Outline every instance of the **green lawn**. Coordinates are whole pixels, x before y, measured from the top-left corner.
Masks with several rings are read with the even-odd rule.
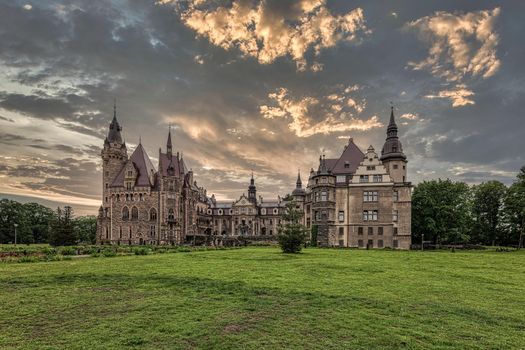
[[[275,248],[247,248],[245,249],[105,258],[84,258],[53,262],[0,264],[0,349],[9,349],[349,349],[414,348],[471,349],[525,349],[525,252],[440,252],[307,249],[297,256],[283,255]]]

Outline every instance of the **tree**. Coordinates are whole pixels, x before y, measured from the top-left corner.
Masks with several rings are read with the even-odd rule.
[[[509,231],[509,235],[506,242],[503,244],[517,244],[520,249],[523,245],[523,238],[525,227],[525,166],[523,166],[517,176],[517,180],[510,186],[505,197],[504,202],[505,221],[508,225]]]
[[[26,243],[30,240],[31,234],[24,211],[23,205],[18,202],[6,199],[2,199],[0,202],[0,243],[14,243],[14,224],[18,224],[17,231],[17,242],[22,243]]]
[[[412,198],[412,231],[416,241],[420,241],[423,234],[425,235],[425,239],[429,239],[433,241],[437,244],[442,243],[448,243],[467,242],[470,237],[470,229],[472,221],[471,214],[471,192],[469,187],[464,183],[438,179],[440,180],[424,181],[415,187]]]
[[[63,211],[59,206],[50,224],[49,239],[49,244],[56,246],[62,246],[73,245],[77,243],[77,238],[75,234],[74,224],[73,219],[73,209],[69,206],[65,206]]]
[[[472,234],[472,241],[476,243],[489,244],[494,246],[498,242],[500,244],[503,232],[502,226],[503,206],[507,189],[505,185],[498,181],[490,181],[473,187],[473,203],[472,208],[474,220],[474,228]]]
[[[97,221],[95,216],[82,216],[75,219],[74,222],[75,235],[80,242],[92,244],[96,243],[96,221]]]
[[[31,233],[30,242],[26,243],[47,243],[47,236],[49,229],[49,224],[53,217],[53,211],[45,206],[35,203],[27,203],[23,205],[23,211],[26,219],[26,223],[29,225],[29,229]]]
[[[284,224],[279,227],[278,241],[283,253],[299,253],[301,250],[306,238],[306,228],[300,222],[303,214],[300,210],[296,208],[296,204],[293,200],[286,203],[286,209],[282,216]]]

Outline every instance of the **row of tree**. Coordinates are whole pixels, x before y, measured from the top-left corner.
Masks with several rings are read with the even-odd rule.
[[[35,203],[27,203],[23,204],[12,200],[4,199],[0,199],[0,243],[14,243],[15,239],[15,223],[16,227],[17,243],[25,244],[36,243],[49,243],[53,245],[72,245],[80,242],[85,243],[94,243],[96,238],[96,216],[80,216],[75,218],[71,207],[58,208],[54,211],[42,205]]]
[[[525,166],[518,173],[515,183],[508,187],[498,181],[490,181],[478,185],[470,186],[461,182],[454,182],[450,180],[439,180],[425,181],[415,186],[412,198],[412,234],[414,243],[420,242],[423,234],[425,241],[431,241],[436,244],[445,244],[464,243],[488,245],[522,245],[525,220]]]

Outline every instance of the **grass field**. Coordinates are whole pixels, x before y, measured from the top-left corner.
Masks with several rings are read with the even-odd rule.
[[[283,255],[275,248],[246,248],[246,249],[106,258],[89,258],[54,262],[0,265],[0,349],[11,349],[316,349],[440,348],[445,349],[525,349],[525,254],[521,252],[424,252],[309,249],[298,255]]]

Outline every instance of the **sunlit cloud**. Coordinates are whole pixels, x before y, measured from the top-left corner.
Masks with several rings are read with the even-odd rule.
[[[308,69],[317,72],[323,69],[323,65],[317,62],[308,65],[305,55],[308,50],[312,50],[316,56],[324,49],[335,46],[341,41],[358,42],[371,31],[366,27],[363,10],[358,8],[341,15],[333,15],[326,6],[326,0],[302,0],[295,3],[287,13],[276,11],[265,1],[242,1],[234,2],[229,6],[216,5],[216,1],[189,1],[186,7],[180,9],[180,15],[184,24],[195,31],[200,36],[207,38],[212,44],[227,50],[237,48],[246,56],[254,57],[262,64],[270,64],[280,57],[289,56],[294,60],[298,71],[304,71]],[[157,3],[165,4],[178,1],[161,1]]]
[[[476,103],[472,99],[473,94],[474,96],[474,92],[468,89],[467,89],[466,85],[462,84],[458,84],[456,87],[448,90],[444,90],[440,91],[437,95],[426,95],[425,98],[431,99],[440,98],[444,98],[452,100],[452,107],[460,107],[468,105],[472,105]]]
[[[288,126],[289,130],[299,137],[308,137],[318,134],[329,134],[335,132],[342,132],[354,130],[363,131],[384,126],[375,115],[365,120],[359,119],[356,116],[360,114],[366,106],[366,99],[357,100],[353,97],[349,96],[349,92],[355,91],[356,87],[351,87],[339,92],[333,93],[325,96],[320,99],[310,96],[305,96],[298,98],[293,98],[289,90],[285,88],[281,88],[274,92],[268,95],[269,99],[273,104],[260,106],[260,112],[263,117],[267,119],[279,119],[283,118],[289,121]],[[314,117],[317,115],[323,116],[319,119]]]
[[[500,67],[501,63],[497,56],[497,46],[499,42],[499,36],[494,28],[496,19],[500,16],[500,7],[492,10],[484,10],[462,14],[439,11],[430,16],[426,16],[415,21],[408,23],[406,27],[418,32],[420,39],[430,45],[427,58],[419,62],[408,62],[408,66],[415,70],[426,70],[436,77],[442,78],[446,81],[457,85],[455,89],[441,91],[437,97],[449,97],[454,107],[464,106],[470,104],[474,104],[473,96],[474,92],[466,88],[467,80],[474,77],[488,78],[494,75]]]

